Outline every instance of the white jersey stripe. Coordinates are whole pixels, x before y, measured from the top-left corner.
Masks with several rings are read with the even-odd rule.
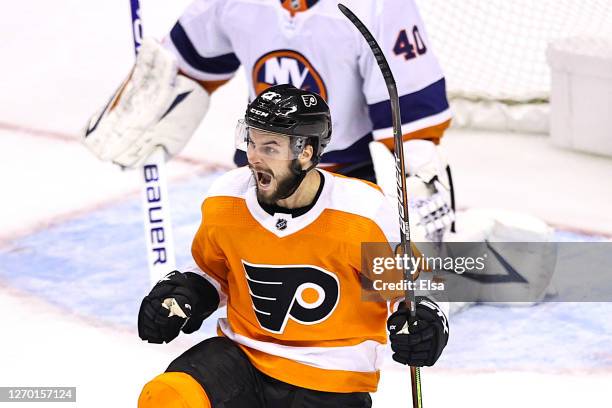
[[[368,340],[353,346],[331,347],[295,347],[260,341],[235,333],[229,325],[227,319],[221,317],[218,321],[219,328],[226,337],[238,343],[253,349],[272,355],[288,359],[303,364],[318,368],[333,370],[344,370],[358,372],[375,372],[379,370],[382,362],[385,345],[372,340]]]

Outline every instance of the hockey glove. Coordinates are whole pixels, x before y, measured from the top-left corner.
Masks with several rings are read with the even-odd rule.
[[[421,175],[406,177],[407,189],[410,198],[409,202],[411,219],[411,227],[423,235],[426,240],[433,242],[439,242],[443,241],[444,234],[451,229],[452,224],[455,219],[455,215],[451,205],[450,192],[438,179],[437,175],[425,180]]]
[[[148,295],[142,300],[138,318],[138,329],[140,338],[151,343],[160,344],[164,342],[168,343],[178,336],[181,330],[185,333],[191,333],[199,329],[204,319],[217,309],[219,302],[219,296],[213,285],[200,275],[190,272],[182,273],[177,271],[173,271],[157,283]]]
[[[452,189],[446,162],[438,147],[432,141],[417,139],[405,141],[403,145],[406,162],[406,185],[411,213],[410,222],[412,234],[416,242],[422,241],[443,242],[444,234],[450,230],[455,218],[452,200]],[[381,142],[370,142],[369,147],[376,175],[377,183],[389,199],[396,200],[397,194],[397,185],[395,175],[395,159],[393,153]]]
[[[406,140],[403,145],[406,162],[406,179],[411,218],[411,226],[419,235],[423,235],[428,241],[437,242],[443,241],[444,234],[450,230],[455,217],[452,201],[452,187],[450,177],[450,171],[445,159],[439,147],[429,140]]]
[[[395,361],[412,366],[432,366],[438,359],[447,343],[449,334],[448,322],[445,315],[436,303],[424,297],[417,297],[416,318],[411,318],[409,310],[403,302],[399,305],[398,310],[389,316],[387,323],[387,327],[390,333],[391,347],[394,353],[392,357]]]

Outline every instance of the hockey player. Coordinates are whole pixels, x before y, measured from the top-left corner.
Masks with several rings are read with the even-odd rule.
[[[229,172],[217,180],[202,204],[202,221],[193,242],[192,253],[198,268],[192,272],[173,272],[160,281],[142,301],[138,324],[140,338],[153,343],[170,342],[182,331],[188,333],[198,330],[204,319],[222,305],[227,304],[227,317],[218,321],[219,337],[207,339],[187,351],[171,363],[166,371],[145,385],[139,399],[139,408],[272,407],[371,407],[369,392],[376,391],[382,350],[387,338],[385,323],[388,314],[386,302],[368,302],[361,299],[361,243],[398,241],[398,229],[393,210],[384,195],[372,184],[314,168],[331,142],[331,122],[328,105],[317,93],[297,89],[289,84],[268,88],[248,106],[244,121],[238,124],[236,141],[246,152],[249,165]],[[407,321],[408,311],[402,306],[388,318],[395,361],[420,366],[434,364],[448,341],[447,320],[436,304],[426,299],[417,301],[417,318],[408,335],[396,333]]]
[[[385,193],[394,193],[395,181],[389,151],[392,147],[392,128],[390,106],[385,85],[374,58],[358,32],[338,10],[336,0],[195,0],[184,13],[161,45],[150,39],[145,40],[131,76],[101,112],[93,117],[84,135],[85,144],[99,157],[129,167],[141,164],[156,146],[163,146],[169,155],[176,155],[187,142],[206,113],[211,94],[231,78],[243,65],[249,87],[250,99],[271,85],[288,83],[303,89],[319,93],[329,104],[334,114],[335,137],[321,157],[320,167],[343,174],[373,181],[377,178]],[[375,34],[387,56],[398,83],[411,198],[419,210],[413,212],[412,222],[430,239],[439,238],[452,222],[447,166],[437,147],[450,121],[451,116],[446,96],[444,76],[434,55],[422,20],[413,0],[350,0],[346,2]],[[244,152],[237,151],[235,161],[237,165],[246,165]]]

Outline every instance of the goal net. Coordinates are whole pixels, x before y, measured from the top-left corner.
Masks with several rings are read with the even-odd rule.
[[[548,104],[550,92],[550,71],[545,53],[550,43],[565,38],[603,38],[612,39],[612,0],[417,0],[435,52],[439,59],[446,76],[448,91],[455,115],[455,126],[548,133]]]

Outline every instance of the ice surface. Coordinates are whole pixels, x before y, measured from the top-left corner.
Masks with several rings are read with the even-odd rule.
[[[17,290],[23,293],[10,308],[12,314],[22,314],[23,322],[38,325],[44,320],[41,330],[50,325],[56,338],[67,338],[65,346],[54,346],[61,350],[70,347],[67,367],[72,367],[90,351],[92,331],[99,332],[100,339],[119,337],[149,360],[141,370],[133,369],[122,374],[121,393],[114,395],[134,398],[143,381],[152,375],[144,367],[161,367],[189,346],[204,338],[215,334],[215,316],[208,319],[199,333],[182,339],[178,344],[157,347],[159,352],[149,356],[141,347],[147,350],[153,347],[137,342],[135,323],[140,300],[148,290],[148,275],[145,262],[139,197],[129,196],[113,205],[90,212],[13,241],[0,250],[0,282],[14,289],[4,291],[10,295]],[[612,368],[612,322],[601,318],[612,313],[612,304],[592,303],[547,303],[531,307],[507,308],[487,306],[473,307],[452,319],[450,342],[435,369],[424,370],[426,384],[437,383],[442,378],[455,382],[456,376],[468,374],[477,378],[498,375],[515,384],[531,376],[552,386],[583,372],[598,376]],[[189,248],[200,218],[199,205],[206,190],[219,173],[203,173],[172,185],[170,192],[173,199],[172,213],[179,266],[191,264]],[[409,380],[409,374],[387,360],[382,376],[382,389]],[[60,311],[56,328],[43,313],[20,307],[20,300],[29,298],[36,295],[34,303],[47,310],[44,300]],[[20,350],[26,350],[23,345],[24,327],[20,322],[14,334]],[[390,390],[374,395],[378,406],[387,406]],[[85,399],[90,398],[96,387],[80,379]],[[439,399],[429,385],[426,394],[435,401]],[[41,360],[46,369],[56,361],[52,358]],[[134,361],[132,355],[127,359],[121,355],[116,362]],[[558,232],[558,239],[568,239],[566,232]],[[105,343],[95,346],[101,350],[110,351]],[[80,336],[84,342],[78,346],[72,345]],[[572,239],[590,238],[570,233]],[[32,384],[25,373],[23,381]]]
[[[208,320],[202,333],[162,346],[147,345],[138,340],[134,327],[138,305],[148,286],[136,174],[96,161],[74,138],[89,116],[111,93],[129,69],[132,59],[128,1],[93,2],[28,0],[9,4],[0,19],[1,50],[4,62],[0,79],[0,164],[3,191],[0,206],[0,315],[0,386],[21,385],[78,386],[77,407],[134,406],[141,386],[190,345],[213,331],[214,319]],[[450,345],[436,368],[423,370],[425,404],[429,407],[456,405],[474,407],[607,406],[612,363],[610,308],[608,304],[548,304],[527,308],[474,307],[452,321]],[[486,133],[450,132],[445,144],[455,170],[458,202],[463,207],[502,207],[529,212],[570,230],[612,234],[610,160],[552,149],[544,138]],[[189,245],[199,219],[199,202],[217,173],[209,164],[230,165],[232,130],[247,98],[241,71],[238,77],[215,94],[210,112],[181,157],[169,163],[171,203],[179,265],[189,264]],[[406,369],[387,362],[382,373],[381,391],[374,395],[375,407],[409,406],[409,375]],[[163,2],[142,1],[145,31],[158,37],[168,30],[187,1]],[[584,240],[592,237],[566,231],[557,235],[558,240]]]

